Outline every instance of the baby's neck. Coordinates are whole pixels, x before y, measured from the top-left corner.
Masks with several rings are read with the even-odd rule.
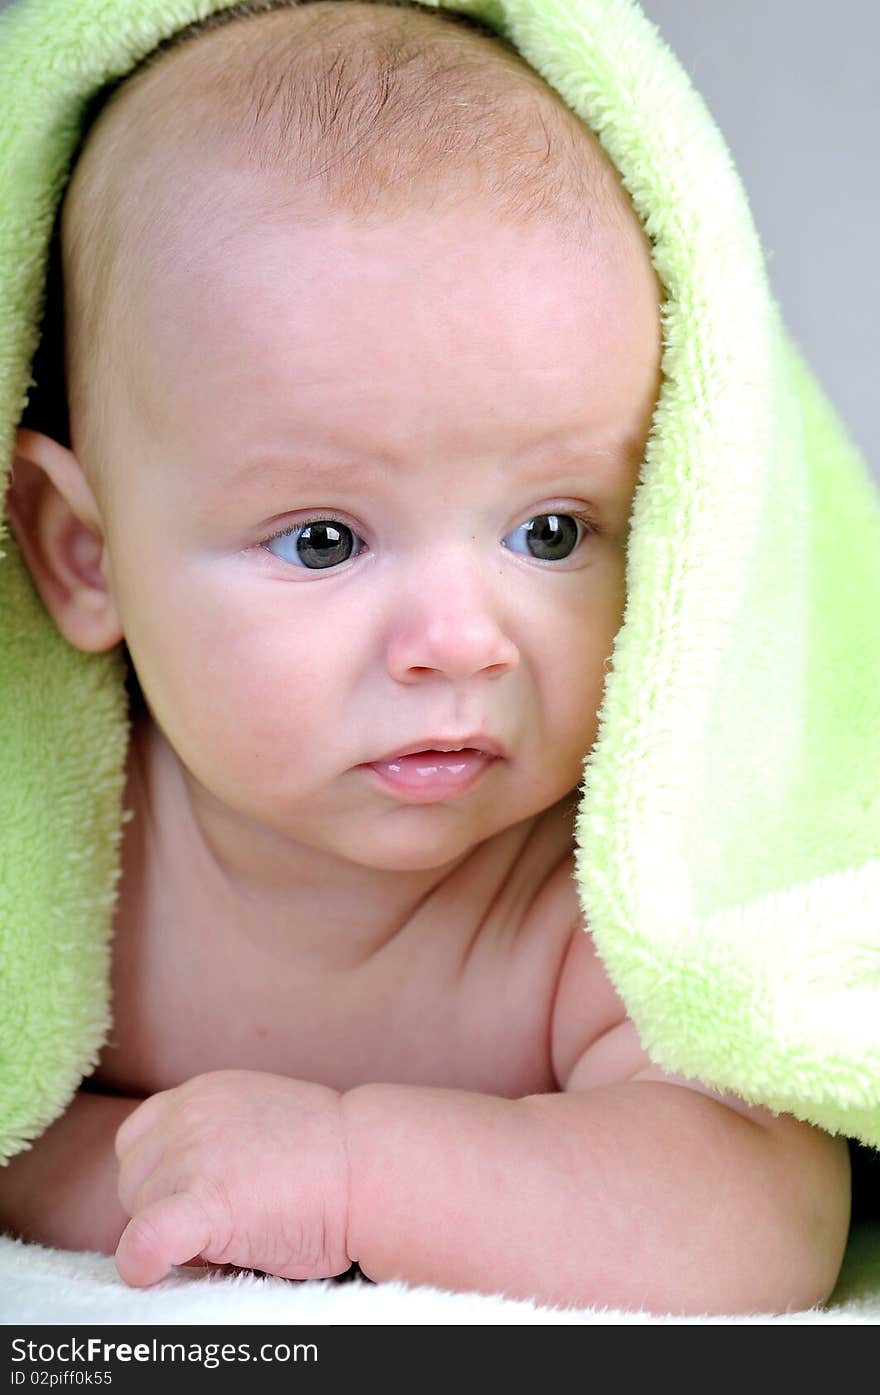
[[[148,713],[132,721],[125,808],[134,811],[125,831],[117,924],[136,927],[142,934],[173,912],[175,923],[211,924],[219,952],[246,942],[281,960],[308,960],[335,970],[361,964],[411,924],[417,913],[435,907],[444,894],[459,894],[463,880],[493,872],[497,860],[499,877],[512,862],[530,833],[534,818],[491,838],[441,868],[398,872],[366,867],[283,837],[271,829],[255,827],[204,796]]]

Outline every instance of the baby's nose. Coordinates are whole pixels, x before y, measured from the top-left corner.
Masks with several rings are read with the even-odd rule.
[[[458,582],[444,584],[426,577],[421,593],[407,599],[407,604],[393,630],[388,656],[389,672],[400,682],[410,682],[427,673],[441,674],[451,680],[461,681],[479,674],[500,678],[519,663],[519,650],[510,633],[501,605],[486,594],[483,588]]]

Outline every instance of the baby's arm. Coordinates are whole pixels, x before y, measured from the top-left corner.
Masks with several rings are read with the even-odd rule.
[[[849,1225],[849,1158],[845,1140],[672,1076],[652,1064],[577,912],[578,919],[558,978],[550,1022],[551,1059],[561,1092],[511,1101],[461,1092],[378,1084],[361,1086],[342,1098],[351,1129],[352,1207],[348,1251],[370,1278],[399,1274],[411,1283],[494,1291],[566,1305],[615,1305],[661,1312],[718,1313],[808,1307],[827,1298],[837,1278]]]
[[[345,1095],[352,1183],[348,1251],[368,1277],[491,1293],[567,1306],[603,1305],[662,1313],[699,1314],[800,1310],[824,1301],[832,1291],[841,1263],[849,1222],[849,1166],[845,1143],[785,1116],[761,1123],[703,1093],[652,1078],[511,1101],[457,1090],[381,1084],[360,1086]]]
[[[30,1242],[77,1251],[91,1250],[112,1255],[129,1218],[122,1206],[117,1193],[118,1164],[114,1147],[115,1135],[122,1122],[142,1103],[141,1099],[93,1092],[81,1087],[68,1108],[26,1151],[16,1154],[0,1172],[0,1229]]]

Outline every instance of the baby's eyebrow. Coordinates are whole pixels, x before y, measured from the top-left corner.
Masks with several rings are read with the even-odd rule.
[[[371,484],[383,476],[393,475],[405,467],[397,462],[393,454],[366,452],[356,460],[342,457],[328,458],[316,455],[306,449],[259,455],[241,464],[222,479],[222,488],[247,486],[251,482],[280,484],[303,483]],[[623,462],[630,458],[637,444],[626,436],[613,446],[599,444],[586,438],[567,442],[549,436],[533,444],[531,450],[521,453],[518,464],[515,451],[510,457],[510,467],[523,484],[531,482],[578,461]]]
[[[361,481],[375,476],[380,470],[367,460],[355,462],[343,459],[327,460],[316,459],[307,453],[290,452],[282,454],[258,457],[250,460],[223,477],[222,484],[224,488],[231,486],[245,486],[253,481],[286,484],[293,482],[311,482],[317,480],[342,483],[351,482],[353,478]]]
[[[289,490],[293,488],[312,488],[324,485],[329,488],[370,490],[393,475],[393,470],[367,455],[357,459],[342,455],[326,458],[318,452],[294,451],[279,451],[238,462],[228,472],[214,477],[219,494],[244,491],[251,487],[260,490]]]

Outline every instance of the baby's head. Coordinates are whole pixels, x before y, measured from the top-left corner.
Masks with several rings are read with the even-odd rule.
[[[608,656],[623,614],[627,523],[660,380],[660,293],[644,233],[599,142],[506,43],[461,17],[411,6],[321,0],[303,6],[242,6],[179,36],[119,87],[94,124],[68,187],[62,229],[70,446],[32,430],[20,431],[10,501],[13,526],[42,597],[68,642],[91,653],[126,641],[148,708],[202,806],[377,868],[430,867],[554,804],[578,786],[593,738]],[[467,791],[422,802],[390,792],[363,765],[436,739],[476,734],[496,739],[506,751]]]

